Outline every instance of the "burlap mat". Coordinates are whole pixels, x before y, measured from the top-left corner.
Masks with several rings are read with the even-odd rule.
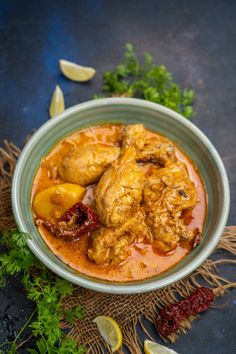
[[[150,336],[142,322],[143,317],[154,323],[158,309],[169,305],[181,297],[186,297],[198,287],[204,284],[212,288],[216,296],[222,296],[226,290],[232,287],[236,287],[236,283],[229,280],[219,275],[218,266],[224,263],[228,264],[232,263],[236,264],[236,226],[226,227],[223,235],[215,251],[218,256],[213,258],[218,260],[207,259],[197,270],[187,277],[176,283],[163,289],[143,294],[131,295],[109,295],[95,292],[76,286],[72,295],[65,299],[64,306],[68,309],[80,305],[86,310],[86,315],[84,319],[76,321],[68,334],[72,336],[80,343],[85,344],[88,348],[88,352],[95,354],[99,353],[110,352],[110,350],[99,335],[96,326],[92,321],[97,315],[108,315],[117,320],[121,327],[123,334],[123,341],[125,346],[129,349],[132,354],[141,353],[142,342],[140,343],[136,333],[136,326],[139,323],[143,331]],[[11,190],[11,179],[16,161],[19,155],[20,151],[14,144],[4,141],[4,147],[0,149],[0,231],[8,228],[15,227],[11,206],[10,194]],[[174,342],[179,334],[184,333],[191,327],[191,323],[195,316],[183,322],[178,334],[170,336],[168,340]],[[66,327],[67,323],[62,323],[62,326]],[[228,252],[221,252],[223,250]]]

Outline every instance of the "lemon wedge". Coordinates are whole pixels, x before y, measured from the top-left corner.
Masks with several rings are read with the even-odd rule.
[[[121,347],[122,343],[122,334],[120,329],[119,326],[115,320],[108,316],[98,316],[92,321],[97,324],[99,332],[106,342],[111,346],[112,352],[116,351]]]
[[[144,343],[144,350],[145,354],[179,354],[174,351],[173,350],[166,347],[157,343],[153,342],[149,340],[145,340]]]
[[[62,91],[58,85],[57,85],[52,97],[50,105],[49,112],[51,118],[56,116],[61,113],[65,110],[64,100],[64,96]]]
[[[81,82],[85,82],[88,81],[93,78],[96,72],[96,70],[92,68],[83,66],[64,60],[60,60],[59,63],[61,71],[64,75],[64,76],[73,81]]]

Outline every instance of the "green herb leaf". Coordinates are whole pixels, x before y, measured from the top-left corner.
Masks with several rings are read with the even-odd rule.
[[[187,118],[192,118],[195,113],[192,106],[195,98],[193,90],[186,89],[182,90],[173,80],[171,73],[162,65],[154,65],[152,61],[152,57],[150,53],[145,53],[144,58],[144,64],[141,64],[135,52],[133,45],[129,43],[127,43],[125,48],[124,61],[117,66],[115,70],[105,72],[103,79],[103,87],[104,97],[115,96],[123,96],[140,98],[164,105],[180,113]],[[97,98],[102,98],[101,94],[94,97]]]
[[[5,231],[0,239],[0,245],[6,248],[6,251],[0,255],[0,281],[3,286],[6,275],[14,275],[22,271],[22,281],[27,290],[27,295],[30,300],[35,302],[37,313],[33,318],[31,316],[16,338],[12,343],[3,343],[4,349],[4,353],[12,354],[17,352],[17,347],[16,342],[28,324],[32,328],[32,332],[36,339],[36,348],[27,350],[32,354],[48,354],[65,353],[80,354],[85,353],[85,348],[77,345],[75,341],[67,337],[65,333],[60,327],[60,321],[66,315],[62,305],[62,301],[64,297],[69,295],[73,292],[73,288],[72,284],[58,277],[49,270],[34,257],[27,246],[27,241],[31,236],[16,229]],[[67,313],[70,319],[69,323],[72,324],[75,319],[82,319],[84,315],[83,309],[79,306]]]

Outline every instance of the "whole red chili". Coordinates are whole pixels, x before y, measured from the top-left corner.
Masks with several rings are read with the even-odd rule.
[[[97,228],[100,226],[100,221],[96,213],[88,206],[82,203],[77,203],[68,210],[59,220],[55,222],[40,220],[38,221],[42,224],[52,232],[55,236],[64,238],[66,240],[77,240],[80,236]]]
[[[214,299],[214,295],[212,290],[204,287],[200,287],[191,295],[187,298],[175,304],[163,309],[158,313],[156,323],[156,328],[160,335],[166,337],[176,332],[180,327],[181,321],[187,318],[192,315],[195,315],[206,310],[210,306]]]

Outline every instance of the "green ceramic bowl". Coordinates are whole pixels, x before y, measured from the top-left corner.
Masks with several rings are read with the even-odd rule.
[[[226,223],[229,209],[230,199],[229,184],[224,166],[216,150],[209,140],[196,126],[180,115],[175,112],[160,105],[141,100],[129,98],[106,98],[92,101],[77,105],[67,110],[58,117],[47,122],[33,135],[23,150],[17,164],[14,175],[12,189],[12,202],[15,219],[21,230],[30,234],[32,238],[28,244],[33,253],[48,267],[54,272],[71,282],[96,291],[120,294],[136,293],[149,291],[169,285],[184,277],[200,266],[213,250],[219,241]],[[38,168],[42,157],[46,155],[54,145],[64,137],[79,129],[93,125],[112,122],[127,123],[142,123],[148,128],[163,134],[172,140],[188,154],[191,159],[195,161],[197,167],[205,183],[208,199],[208,208],[202,243],[176,266],[162,274],[144,281],[125,283],[118,283],[101,281],[94,278],[85,276],[73,270],[56,257],[44,243],[34,224],[30,203],[30,198],[33,179]]]

